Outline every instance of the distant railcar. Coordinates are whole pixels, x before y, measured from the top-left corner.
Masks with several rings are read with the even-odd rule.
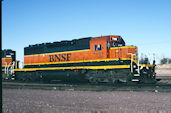
[[[76,39],[69,41],[65,41],[49,43],[45,43],[33,45],[28,45],[30,46],[24,48],[24,69],[15,69],[15,79],[20,80],[36,81],[39,80],[51,80],[74,81],[88,81],[92,83],[107,82],[105,83],[128,82],[137,82],[148,83],[155,82],[155,64],[149,65],[151,64],[147,64],[139,65],[137,54],[137,46],[126,46],[125,42],[121,36],[113,35],[108,35],[110,36],[91,37]]]
[[[2,50],[1,53],[2,61],[1,59],[2,63],[2,68],[3,72],[2,75],[2,79],[11,79],[12,76],[10,76],[14,74],[14,68],[18,68],[18,65],[14,64],[16,63],[16,52],[10,49],[4,49],[6,50]]]

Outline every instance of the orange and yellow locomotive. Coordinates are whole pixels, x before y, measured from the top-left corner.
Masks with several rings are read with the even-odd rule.
[[[32,81],[41,80],[50,80],[79,81],[88,81],[92,83],[105,82],[109,83],[124,82],[140,82],[144,83],[155,82],[155,71],[154,73],[155,64],[149,65],[151,64],[145,65],[146,64],[140,65],[137,56],[137,46],[126,46],[124,41],[121,36],[109,35],[110,36],[91,37],[76,39],[69,41],[65,41],[49,43],[45,43],[33,45],[28,45],[30,46],[24,48],[24,68],[20,69],[14,69],[15,75],[15,79],[20,80],[28,80]]]

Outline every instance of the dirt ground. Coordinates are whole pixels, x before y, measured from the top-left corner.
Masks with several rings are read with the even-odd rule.
[[[171,76],[171,64],[159,64],[161,65],[157,65],[156,68],[156,72],[158,76]]]
[[[68,91],[46,90],[41,90],[21,89],[3,89],[3,113],[171,113],[171,93],[157,92],[142,92],[122,91],[103,92],[87,91]]]

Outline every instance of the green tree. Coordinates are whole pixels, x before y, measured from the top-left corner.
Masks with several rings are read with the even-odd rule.
[[[171,59],[168,59],[168,64],[171,64]]]
[[[141,64],[150,64],[149,60],[146,56],[146,58],[141,58],[139,62]]]
[[[168,58],[162,58],[160,61],[161,64],[167,64],[168,62]]]
[[[139,62],[141,64],[143,64],[144,60],[142,57]]]

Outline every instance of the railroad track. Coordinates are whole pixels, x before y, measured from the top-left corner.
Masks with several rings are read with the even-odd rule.
[[[101,84],[95,85],[84,83],[74,83],[70,84],[62,83],[51,83],[47,84],[41,83],[26,83],[18,82],[14,81],[16,82],[2,82],[2,88],[15,89],[33,89],[50,90],[60,90],[65,91],[67,90],[72,91],[76,90],[77,91],[146,91],[163,92],[171,92],[171,84],[166,81],[159,82],[155,84],[121,84]]]
[[[158,79],[165,80],[171,80],[171,75],[159,76],[161,75],[155,77]]]

